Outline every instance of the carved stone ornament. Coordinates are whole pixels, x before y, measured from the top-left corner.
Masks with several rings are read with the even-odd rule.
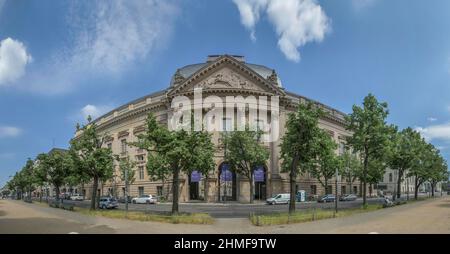
[[[181,74],[179,70],[179,68],[174,75],[174,83],[177,84],[181,84],[185,79]]]
[[[241,76],[229,69],[225,68],[220,70],[196,85],[197,88],[204,88],[202,89],[211,88],[231,88],[246,89],[261,90],[259,88]]]
[[[278,81],[278,77],[276,72],[274,71],[276,70],[273,70],[271,75],[267,77],[267,80],[272,83],[276,84]]]

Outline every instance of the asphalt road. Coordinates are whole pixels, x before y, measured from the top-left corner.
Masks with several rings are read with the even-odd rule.
[[[216,218],[247,218],[251,213],[258,214],[264,214],[280,212],[288,212],[288,204],[270,205],[263,203],[245,204],[233,202],[228,203],[180,203],[179,208],[180,212],[193,213],[207,213]],[[171,203],[160,203],[158,204],[129,204],[129,211],[141,211],[155,213],[159,213],[170,212],[172,207]],[[301,202],[303,203],[296,203],[296,209],[312,209],[317,208],[332,209],[336,208],[334,203]],[[356,208],[362,206],[362,200],[352,201],[338,202],[338,209]],[[72,204],[77,207],[90,208],[90,200],[80,201],[64,200],[65,204]],[[369,204],[382,204],[383,200],[382,198],[372,198],[367,200]],[[120,203],[118,209],[125,210],[125,204]]]
[[[248,218],[250,214],[264,214],[284,212],[288,211],[288,204],[271,205],[261,202],[256,202],[255,204],[248,204],[235,202],[219,203],[179,203],[179,211],[189,213],[206,213],[215,218]],[[169,201],[168,203],[150,204],[129,204],[129,211],[141,211],[153,213],[166,213],[171,211],[172,205]],[[313,208],[332,209],[336,208],[334,202],[327,203],[308,202],[296,202],[296,209],[315,209]],[[358,208],[362,206],[362,198],[360,198],[355,201],[338,201],[338,209]],[[62,201],[67,204],[72,204],[77,207],[88,208],[90,207],[90,200],[79,201],[66,200]],[[367,198],[368,204],[383,204],[383,198]],[[125,210],[125,203],[119,203],[119,208],[117,209]],[[401,198],[406,200],[406,195]]]
[[[309,222],[298,224],[292,224],[261,227],[253,226],[247,218],[217,218],[213,225],[187,225],[145,221],[136,221],[120,219],[114,219],[98,216],[91,216],[65,210],[51,208],[43,204],[31,204],[15,200],[0,200],[0,233],[110,233],[140,233],[203,234],[237,234],[241,233],[260,234],[270,233],[274,234],[293,233],[304,233],[308,234],[323,233],[360,233],[364,234],[371,233],[442,233],[446,234],[450,233],[450,196],[445,196],[441,198],[430,199],[413,203],[350,216]]]

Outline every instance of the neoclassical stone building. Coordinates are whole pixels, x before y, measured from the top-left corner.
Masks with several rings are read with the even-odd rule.
[[[145,151],[126,145],[130,142],[137,141],[137,135],[145,131],[145,119],[151,111],[161,124],[167,124],[176,109],[172,108],[172,100],[178,96],[194,97],[194,88],[202,88],[203,98],[213,95],[222,98],[229,96],[257,97],[264,96],[277,96],[279,100],[279,137],[283,136],[288,112],[294,111],[299,103],[312,100],[285,90],[275,70],[261,65],[246,63],[243,56],[219,55],[208,56],[207,62],[184,66],[176,71],[167,89],[153,93],[130,102],[100,117],[94,121],[100,132],[108,137],[104,145],[111,148],[114,154],[121,156],[129,156],[137,162],[135,181],[130,187],[130,196],[137,196],[141,194],[166,195],[170,198],[171,188],[170,182],[152,181],[147,173],[146,166],[147,155]],[[216,169],[210,172],[207,183],[204,176],[198,176],[182,175],[180,181],[180,202],[186,202],[192,200],[206,200],[210,202],[229,200],[244,202],[249,201],[249,181],[244,177],[233,173],[227,177],[221,177],[222,169],[226,168],[226,163],[223,159],[224,152],[220,145],[220,132],[216,130],[213,134],[213,141],[217,148],[215,155]],[[255,199],[265,199],[270,196],[277,193],[289,192],[289,177],[287,173],[280,172],[280,162],[279,158],[281,137],[273,142],[263,143],[271,153],[269,159],[263,167],[263,175],[255,184]],[[342,152],[344,139],[349,133],[345,130],[344,119],[345,114],[323,104],[315,102],[327,112],[327,116],[320,120],[320,127],[326,129],[333,138],[340,145],[337,152]],[[315,179],[306,174],[298,177],[298,189],[306,191],[308,195],[320,195],[324,193],[324,187]],[[120,196],[124,196],[124,186],[120,180],[118,168],[112,181],[100,184],[99,192],[103,195],[110,193]],[[359,192],[360,188],[359,183],[353,183],[351,191],[345,182],[340,182],[338,194],[342,193]],[[85,188],[86,196],[93,190]],[[227,120],[224,116],[223,122],[225,126]],[[332,190],[335,194],[334,180]],[[205,193],[206,183],[209,191]]]

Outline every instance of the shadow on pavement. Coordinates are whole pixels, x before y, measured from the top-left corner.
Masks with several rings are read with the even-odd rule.
[[[76,232],[82,234],[102,234],[115,233],[115,231],[107,226],[103,225],[99,226],[92,226],[73,222],[69,222],[65,220],[52,218],[21,218],[19,219],[0,219],[0,234],[63,234],[67,234],[71,232]]]

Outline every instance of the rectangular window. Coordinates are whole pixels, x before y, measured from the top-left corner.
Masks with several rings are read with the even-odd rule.
[[[121,151],[122,153],[126,153],[127,152],[127,148],[126,139],[122,139],[124,140],[121,140]]]
[[[138,162],[140,162],[144,161],[144,156],[143,155],[139,155],[137,156],[136,157]]]
[[[157,194],[158,196],[162,196],[163,194],[163,187],[161,186],[157,186]]]
[[[108,143],[107,146],[107,148],[112,150],[112,143]]]
[[[139,172],[139,179],[142,180],[144,179],[144,167],[143,166],[139,166],[138,168]]]
[[[389,182],[392,182],[393,181],[393,177],[392,173],[389,173]]]
[[[222,129],[224,131],[232,131],[232,122],[231,120],[233,119],[229,118],[223,118]]]
[[[344,194],[342,195],[346,194],[346,186],[341,186],[341,194]]]
[[[310,187],[311,191],[311,195],[316,195],[317,193],[317,189],[316,185],[311,185]]]
[[[339,142],[339,155],[343,155],[345,152],[345,144],[341,142],[340,144]]]
[[[138,186],[138,190],[139,196],[143,196],[144,194],[144,187],[140,186],[139,188]]]
[[[357,189],[357,186],[353,186],[353,194],[357,195],[356,194],[358,193]]]
[[[326,193],[324,194],[332,194],[333,193],[332,190],[332,186],[330,185],[328,185],[326,189]]]
[[[264,131],[264,121],[259,119],[257,119],[256,122],[256,130],[260,131],[258,130]]]

